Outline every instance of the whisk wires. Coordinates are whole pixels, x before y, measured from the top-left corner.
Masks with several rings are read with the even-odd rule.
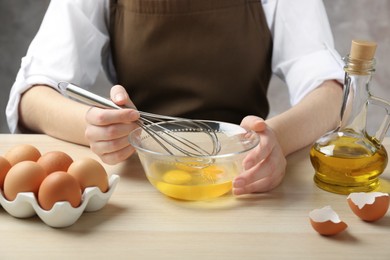
[[[217,132],[204,122],[201,121],[155,114],[141,111],[139,111],[140,117],[136,123],[168,153],[172,155],[180,155],[180,154],[193,157],[205,157],[218,154],[221,149],[220,143],[218,139]],[[58,86],[61,92],[66,96],[77,101],[90,105],[102,108],[120,109],[124,108],[107,99],[67,82],[59,82]],[[207,150],[194,142],[180,135],[173,130],[172,130],[159,124],[167,121],[169,121],[172,125],[176,125],[181,128],[185,127],[189,131],[204,133],[210,138],[211,142],[210,150]]]

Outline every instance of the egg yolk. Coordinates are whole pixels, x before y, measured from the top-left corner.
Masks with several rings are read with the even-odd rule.
[[[185,184],[190,182],[192,178],[190,173],[187,172],[182,170],[170,170],[166,172],[163,177],[163,181],[167,183],[179,185]]]

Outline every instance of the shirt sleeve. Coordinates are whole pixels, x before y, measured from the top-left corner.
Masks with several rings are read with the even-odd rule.
[[[102,65],[102,58],[106,55],[102,52],[107,49],[109,40],[107,27],[108,13],[108,1],[104,0],[52,0],[48,8],[38,32],[29,46],[26,56],[22,58],[21,66],[17,74],[16,79],[11,89],[10,95],[6,109],[7,122],[11,133],[21,132],[18,128],[18,110],[21,94],[36,84],[44,84],[56,88],[59,81],[68,81],[87,88],[93,85],[96,79]]]
[[[344,77],[343,64],[341,57],[334,48],[333,37],[327,16],[325,8],[321,0],[263,0],[263,4],[267,21],[273,37],[273,50],[272,67],[273,73],[283,80],[286,84],[289,90],[291,104],[295,105],[306,95],[311,91],[320,85],[323,81],[333,79],[342,82]]]

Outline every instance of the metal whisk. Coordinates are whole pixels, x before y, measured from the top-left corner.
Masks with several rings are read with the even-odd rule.
[[[194,120],[176,117],[167,116],[144,112],[138,110],[140,117],[136,123],[145,131],[167,152],[172,155],[177,154],[172,151],[174,150],[178,151],[184,155],[194,157],[203,157],[218,154],[221,149],[221,146],[216,131],[207,124],[199,120]],[[100,96],[67,82],[59,82],[58,86],[61,92],[66,96],[77,101],[90,105],[102,108],[122,109],[127,107],[120,107],[110,100]],[[189,139],[178,135],[173,131],[165,127],[159,125],[158,122],[165,122],[168,121],[179,126],[184,126],[192,130],[206,134],[210,138],[212,151],[208,151]],[[154,130],[154,128],[149,127],[152,123],[159,131]]]

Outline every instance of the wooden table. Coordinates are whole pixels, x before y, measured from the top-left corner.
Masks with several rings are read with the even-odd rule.
[[[390,210],[380,222],[366,223],[358,219],[347,206],[346,196],[329,193],[318,189],[313,182],[313,169],[309,161],[308,148],[291,155],[288,159],[287,175],[282,185],[271,192],[263,194],[256,194],[239,197],[228,195],[211,202],[187,202],[175,200],[164,196],[154,189],[145,177],[137,156],[133,156],[124,163],[114,166],[104,165],[108,173],[121,175],[120,181],[107,205],[99,211],[91,213],[84,213],[75,224],[67,228],[59,229],[49,227],[37,217],[25,219],[16,219],[0,208],[0,259],[179,259],[350,259],[390,259]],[[12,135],[2,134],[0,138],[0,155],[16,144],[27,143],[35,145],[42,153],[53,150],[61,150],[67,152],[75,159],[87,156],[97,158],[88,148],[68,143],[43,135]],[[310,210],[330,205],[349,226],[345,232],[333,237],[324,237],[317,234],[310,225],[308,215]],[[385,192],[390,190],[390,166],[382,176]],[[390,137],[383,142],[390,151]]]

